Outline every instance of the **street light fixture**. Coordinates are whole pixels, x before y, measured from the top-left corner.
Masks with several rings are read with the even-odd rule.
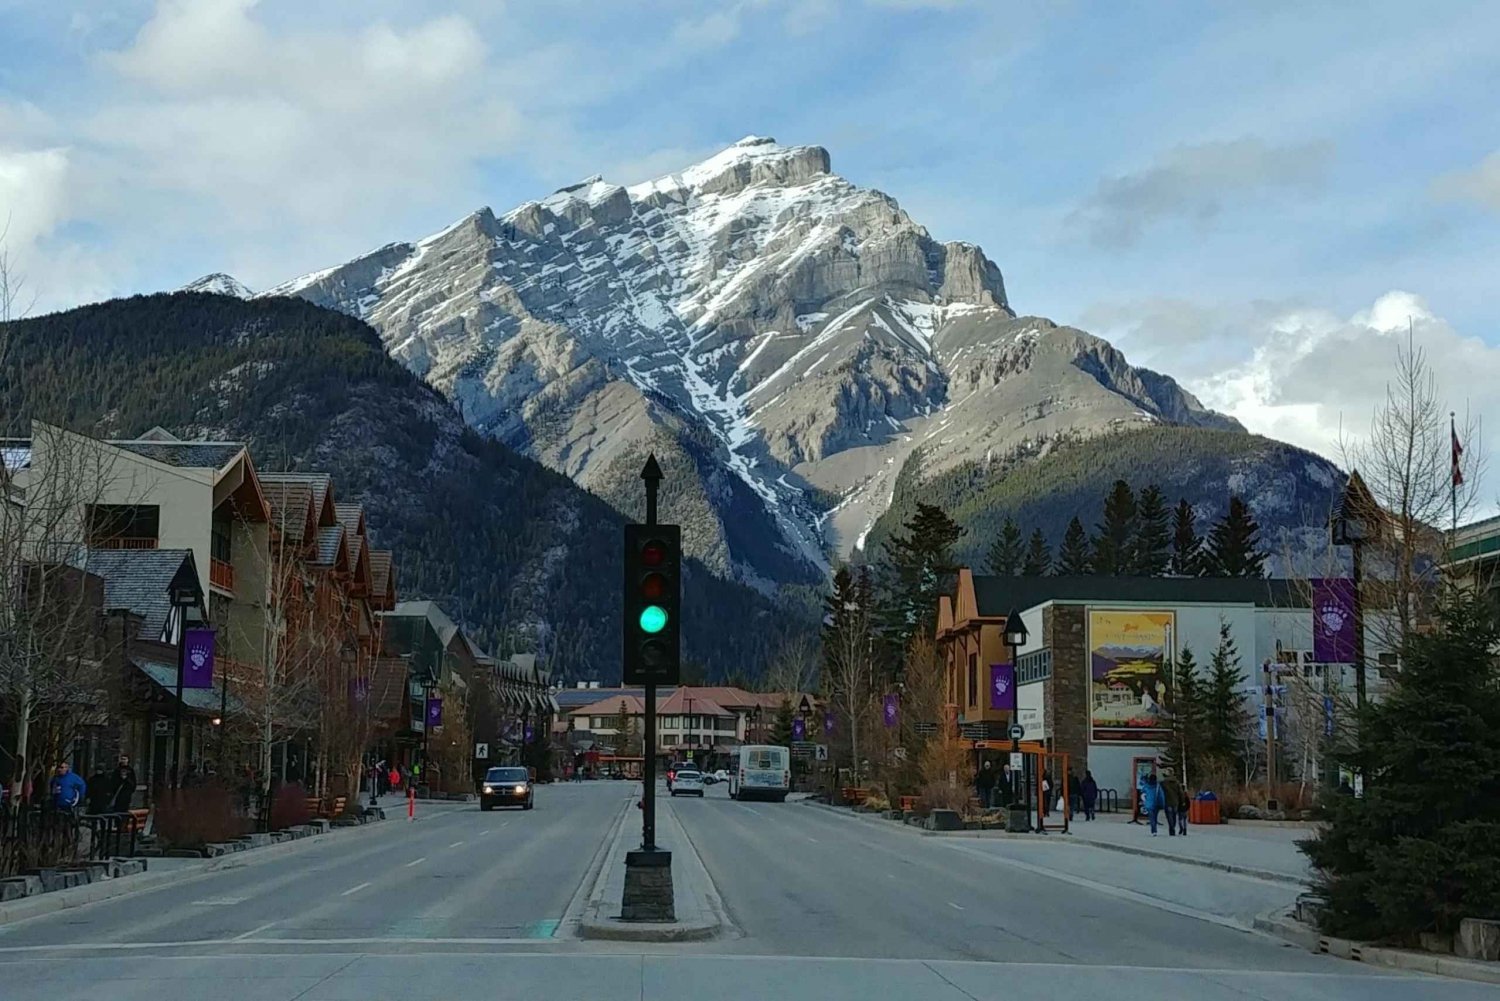
[[[180,787],[181,739],[183,720],[183,701],[186,664],[187,609],[196,607],[201,608],[203,603],[203,593],[194,574],[184,572],[187,568],[186,564],[168,585],[168,597],[175,617],[178,656],[173,728],[170,786],[175,789]]]

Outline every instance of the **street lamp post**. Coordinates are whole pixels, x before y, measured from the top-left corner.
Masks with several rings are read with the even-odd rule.
[[[202,605],[202,592],[196,583],[180,579],[174,581],[169,593],[171,606],[176,615],[177,665],[170,779],[170,788],[180,788],[181,737],[183,722],[183,702],[186,653],[187,610]]]
[[[1018,609],[1012,608],[1007,614],[1003,639],[1011,652],[1013,680],[1011,697],[1012,709],[1010,717],[1011,728],[1011,755],[1020,754],[1020,738],[1017,732],[1019,700],[1018,696],[1019,680],[1019,649],[1027,642],[1029,635]],[[1022,784],[1024,791],[1025,826],[1029,829],[1031,783],[1024,776],[1030,771],[1024,759]],[[1015,787],[1016,775],[1012,767],[1012,804],[1017,800]],[[1009,826],[1014,830],[1016,826],[1014,820]]]
[[[1352,604],[1354,639],[1354,660],[1357,707],[1362,718],[1366,708],[1367,692],[1364,615],[1362,589],[1362,548],[1371,538],[1375,527],[1367,520],[1373,501],[1357,472],[1353,472],[1338,505],[1331,523],[1331,540],[1334,545],[1350,546],[1352,562]],[[1363,759],[1359,762],[1362,782],[1369,782],[1367,763]]]

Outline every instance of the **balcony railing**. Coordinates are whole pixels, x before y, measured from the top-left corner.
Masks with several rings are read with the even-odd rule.
[[[210,558],[209,577],[211,585],[215,586],[230,592],[234,591],[234,569],[232,564],[215,558]]]
[[[158,540],[154,537],[131,537],[116,536],[96,539],[94,543],[95,548],[117,550],[145,550],[158,548]]]

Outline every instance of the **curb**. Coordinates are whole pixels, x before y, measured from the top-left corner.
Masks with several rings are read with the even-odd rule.
[[[1283,913],[1272,912],[1255,918],[1253,924],[1255,929],[1316,953],[1366,964],[1475,982],[1500,985],[1500,963],[1469,960],[1443,954],[1420,952],[1325,936]]]
[[[1095,841],[1076,837],[1071,843],[1124,853],[1182,863],[1248,877],[1302,887],[1309,885],[1308,880],[1285,873],[1213,860],[1197,859],[1152,849]]]
[[[149,869],[133,877],[122,877],[28,897],[0,905],[0,926],[99,902],[148,891],[213,874],[224,869],[259,863],[318,843],[334,831],[367,831],[380,828],[380,821],[375,821],[349,828],[336,828],[325,832],[255,848],[198,860],[200,864],[190,864],[169,872],[152,873]]]
[[[581,939],[634,942],[679,942],[708,940],[717,936],[724,927],[722,902],[694,845],[679,820],[677,824],[683,835],[683,845],[674,848],[674,855],[683,859],[686,865],[698,870],[705,890],[704,901],[711,918],[704,920],[681,920],[673,922],[626,922],[599,914],[603,906],[602,894],[612,860],[618,864],[622,857],[619,848],[625,836],[628,821],[638,815],[635,810],[627,808],[618,820],[602,864],[594,875],[594,885],[589,889],[578,931]]]

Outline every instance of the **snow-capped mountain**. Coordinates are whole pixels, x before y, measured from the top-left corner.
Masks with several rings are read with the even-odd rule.
[[[1053,440],[1135,425],[1165,424],[1241,430],[1236,422],[1207,409],[1169,377],[1131,366],[1109,343],[1082,331],[1012,312],[999,268],[971,243],[938,243],[889,196],[834,175],[825,149],[750,137],[683,171],[627,188],[595,177],[497,216],[487,207],[416,243],[397,243],[260,293],[299,296],[364,318],[379,331],[389,352],[454,399],[468,422],[570,476],[633,515],[644,507],[637,475],[647,450],[655,450],[667,471],[663,517],[685,524],[688,548],[711,566],[753,582],[816,579],[832,555],[855,547],[888,504],[896,475],[919,447],[924,474],[972,460],[1043,452]]]
[[[230,275],[220,272],[215,272],[202,277],[181,287],[178,291],[185,292],[198,292],[225,295],[243,299],[251,298],[254,294],[249,288]]]

